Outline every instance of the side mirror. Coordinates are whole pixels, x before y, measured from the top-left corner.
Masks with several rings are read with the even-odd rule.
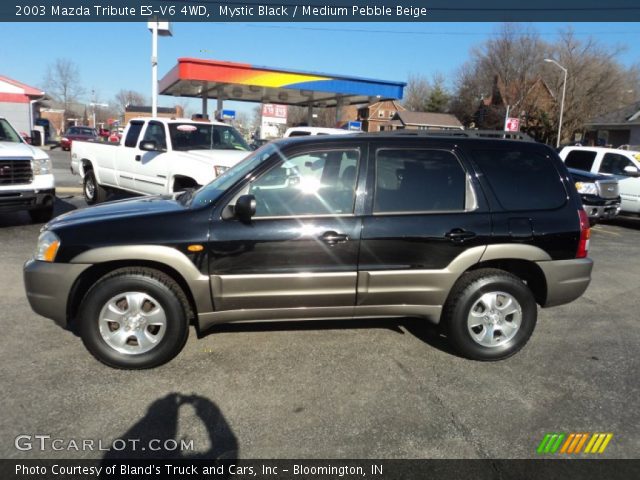
[[[140,150],[147,151],[159,151],[159,149],[155,141],[142,141],[139,146]]]
[[[243,221],[250,221],[251,217],[255,215],[256,211],[256,198],[252,195],[242,195],[237,199],[234,210],[234,213],[237,218]]]
[[[637,167],[633,166],[626,166],[624,169],[624,174],[631,177],[638,177],[640,176],[640,172]]]

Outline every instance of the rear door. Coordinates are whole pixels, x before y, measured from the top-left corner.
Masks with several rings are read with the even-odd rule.
[[[491,233],[490,215],[475,191],[469,166],[451,144],[443,143],[425,147],[423,142],[404,140],[397,142],[373,143],[370,148],[368,184],[369,200],[363,222],[361,241],[357,306],[390,305],[441,305],[447,293],[441,282],[447,267],[454,259],[472,247],[487,244]]]
[[[294,318],[314,316],[351,316],[355,300],[357,263],[362,217],[356,187],[366,151],[361,143],[316,144],[285,154],[280,152],[273,157],[267,170],[257,175],[228,201],[231,206],[240,194],[254,194],[256,201],[256,215],[247,223],[234,218],[213,220],[208,248],[212,291],[216,310],[252,309],[256,318]]]

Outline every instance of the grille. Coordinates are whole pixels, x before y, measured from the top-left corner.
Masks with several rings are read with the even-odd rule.
[[[28,159],[0,159],[0,186],[5,185],[10,185],[29,184],[33,179],[32,162]]]
[[[599,193],[599,196],[606,199],[615,198],[619,196],[619,188],[617,180],[598,180],[596,182]]]

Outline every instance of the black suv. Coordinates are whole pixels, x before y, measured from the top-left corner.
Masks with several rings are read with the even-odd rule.
[[[485,137],[479,132],[459,134],[370,134],[287,139],[265,145],[211,183],[195,191],[114,202],[65,214],[45,225],[39,238],[35,258],[25,264],[24,279],[31,308],[63,326],[76,327],[90,353],[112,367],[136,369],[157,366],[176,356],[186,343],[190,322],[200,331],[222,322],[307,319],[417,317],[441,326],[454,348],[465,357],[478,360],[499,360],[514,354],[527,342],[537,321],[537,304],[546,307],[571,302],[584,292],[590,281],[592,262],[587,256],[589,223],[567,169],[552,149],[530,141]]]

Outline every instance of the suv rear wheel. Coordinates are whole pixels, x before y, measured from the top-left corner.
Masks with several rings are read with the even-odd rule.
[[[82,339],[86,347],[98,360],[112,367],[127,369],[141,369],[154,367],[163,364],[175,357],[185,345],[188,335],[188,304],[184,293],[174,280],[162,272],[146,268],[123,268],[106,275],[93,286],[82,301],[79,314],[79,326]]]
[[[518,352],[526,343],[533,332],[537,319],[537,306],[531,290],[517,277],[505,271],[494,269],[483,269],[466,273],[454,287],[446,304],[443,318],[448,337],[452,345],[461,355],[474,360],[488,361],[504,359]]]

